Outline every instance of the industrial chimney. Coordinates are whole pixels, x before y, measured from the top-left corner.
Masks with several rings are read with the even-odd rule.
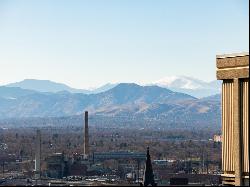
[[[87,158],[88,158],[89,152],[89,141],[88,126],[88,111],[85,111],[85,121],[84,136],[84,157]]]
[[[41,170],[41,160],[40,162],[41,158],[41,131],[39,130],[37,130],[36,140],[35,157],[35,177],[36,179],[40,178]]]

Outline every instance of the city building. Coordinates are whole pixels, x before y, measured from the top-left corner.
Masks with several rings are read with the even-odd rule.
[[[62,177],[67,176],[67,170],[68,172],[67,165],[67,159],[64,155],[63,153],[54,153],[45,159],[45,160],[47,164],[47,170],[46,172],[48,177],[53,178],[64,178]]]
[[[214,135],[213,140],[215,142],[222,142],[222,136],[220,135]]]
[[[238,186],[243,185],[249,185],[249,118],[248,114],[249,108],[249,93],[248,89],[249,81],[249,52],[243,53],[220,55],[216,55],[217,75],[217,80],[223,80],[222,87],[222,168],[223,172],[222,177],[222,183],[225,185],[234,185]]]

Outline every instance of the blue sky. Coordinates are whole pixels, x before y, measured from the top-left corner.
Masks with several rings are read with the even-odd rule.
[[[248,0],[140,0],[70,0],[66,1],[60,0],[22,1],[0,0],[0,85],[29,78],[44,79],[65,83],[73,87],[80,88],[99,86],[108,82],[130,82],[145,83],[155,81],[165,76],[178,75],[190,76],[207,81],[215,80],[215,60],[216,54],[249,51],[249,4]]]

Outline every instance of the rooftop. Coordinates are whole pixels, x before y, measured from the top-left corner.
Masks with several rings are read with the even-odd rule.
[[[249,56],[249,52],[241,52],[239,53],[234,53],[228,54],[216,55],[217,60],[219,58],[227,58],[236,57]]]

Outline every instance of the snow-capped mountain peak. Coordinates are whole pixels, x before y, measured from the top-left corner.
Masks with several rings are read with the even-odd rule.
[[[171,88],[191,89],[193,90],[197,89],[201,89],[204,88],[205,84],[208,84],[205,82],[194,78],[183,76],[168,76],[152,83],[155,84],[159,86]]]
[[[181,92],[191,95],[198,98],[205,97],[216,94],[219,94],[221,91],[221,82],[219,81],[206,82],[192,77],[182,76],[168,76],[153,82],[149,85],[156,85],[161,87],[170,89],[174,91]]]

